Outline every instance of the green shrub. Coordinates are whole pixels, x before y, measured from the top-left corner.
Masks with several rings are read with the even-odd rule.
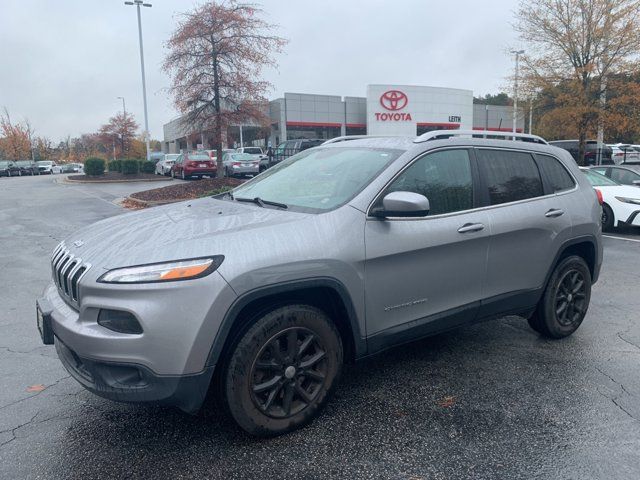
[[[139,161],[135,159],[124,159],[121,163],[121,172],[124,174],[136,174],[140,171]]]
[[[139,165],[141,166],[140,170],[144,173],[151,173],[151,174],[155,173],[155,168],[156,164],[154,162],[150,161],[144,161]]]
[[[122,168],[122,161],[120,160],[111,160],[108,165],[110,173],[111,172],[121,172]]]
[[[94,158],[89,158],[85,161],[84,166],[84,174],[91,176],[99,176],[104,174],[105,168],[105,160],[98,158],[92,157]]]

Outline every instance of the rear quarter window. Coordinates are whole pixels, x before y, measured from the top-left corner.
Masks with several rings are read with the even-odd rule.
[[[540,154],[536,154],[535,157],[539,168],[542,175],[546,180],[552,191],[553,192],[557,192],[570,189],[575,186],[575,182],[565,167],[561,163],[561,162],[552,156]]]

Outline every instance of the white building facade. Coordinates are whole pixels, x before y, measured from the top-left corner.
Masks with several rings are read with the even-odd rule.
[[[366,87],[366,97],[357,97],[293,93],[286,93],[281,97],[269,102],[270,132],[256,129],[256,135],[244,134],[244,145],[276,146],[284,141],[302,138],[327,139],[343,135],[393,135],[416,136],[431,130],[468,129],[499,131],[512,131],[512,107],[474,105],[472,90],[424,86],[371,84]],[[186,141],[188,135],[179,128],[179,119],[165,125],[165,138],[163,144],[165,151],[194,148],[196,140]],[[225,148],[238,146],[237,125],[229,128]],[[518,115],[517,130],[523,132],[524,116],[522,112]],[[202,138],[206,148],[212,148],[206,134],[196,136]]]

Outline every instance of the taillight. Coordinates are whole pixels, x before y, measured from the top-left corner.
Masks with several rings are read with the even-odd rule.
[[[602,193],[600,190],[596,189],[595,190],[599,204],[602,205],[604,202],[603,198]]]
[[[186,161],[186,165],[190,167],[195,167],[197,164],[197,162],[192,161],[188,161],[187,163]]]

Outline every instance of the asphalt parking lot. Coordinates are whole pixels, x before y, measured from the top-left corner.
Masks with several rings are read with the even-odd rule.
[[[640,231],[620,231],[604,239],[605,259],[599,283],[594,286],[590,310],[582,327],[569,339],[553,342],[538,337],[521,318],[509,318],[464,328],[390,351],[354,366],[348,366],[336,394],[320,418],[307,428],[276,439],[259,440],[246,436],[210,402],[196,417],[170,408],[117,404],[89,394],[67,375],[52,347],[41,345],[36,328],[34,302],[50,279],[49,254],[59,241],[79,227],[125,211],[112,202],[134,191],[160,186],[156,184],[65,185],[54,182],[60,177],[24,177],[0,181],[0,478],[326,478],[404,478],[408,479],[499,478],[640,478]]]

